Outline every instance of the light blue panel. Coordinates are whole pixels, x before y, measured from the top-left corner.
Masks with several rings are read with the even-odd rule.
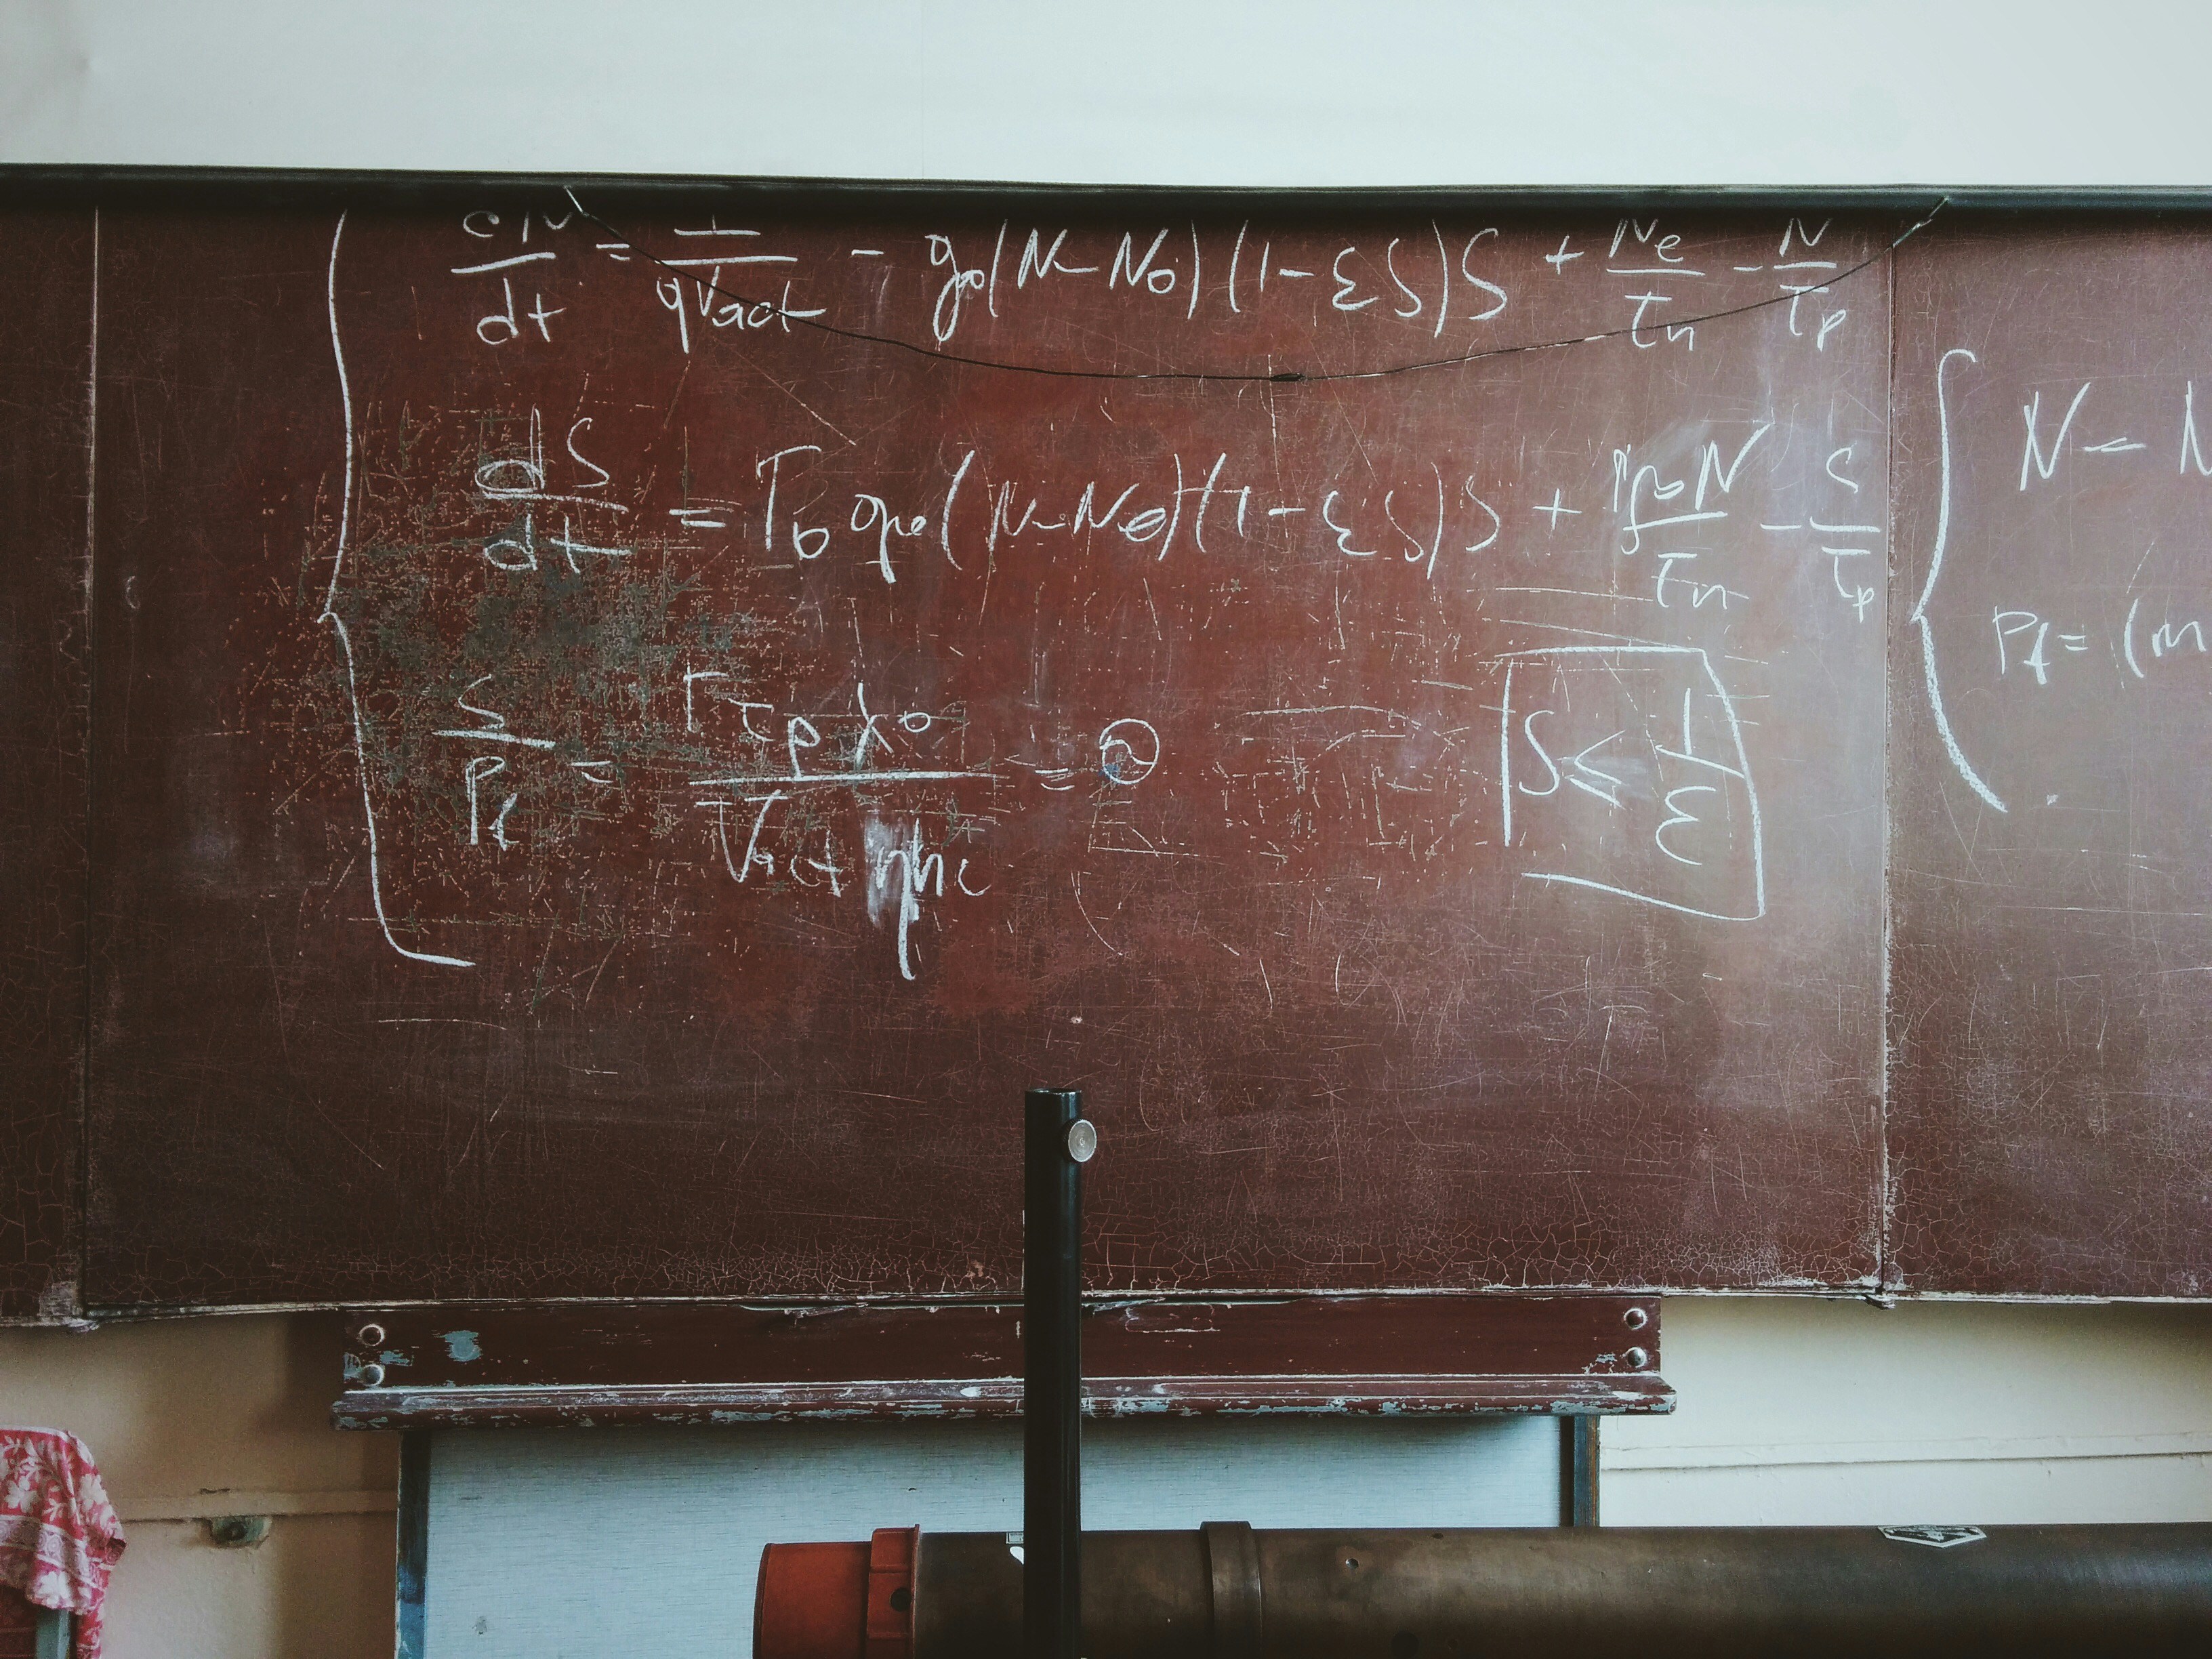
[[[436,1436],[432,1458],[426,1591],[427,1659],[599,1659],[614,1653],[678,1653],[698,1659],[749,1659],[754,1586],[762,1547],[777,1541],[866,1540],[875,1528],[917,1524],[935,1530],[1011,1530],[1021,1526],[1021,1437],[1018,1425],[973,1424],[760,1425],[708,1431],[641,1430],[453,1432]],[[1191,1528],[1211,1520],[1243,1520],[1256,1527],[1547,1526],[1558,1522],[1560,1433],[1553,1417],[1388,1419],[1295,1417],[1144,1420],[1085,1425],[1085,1526],[1093,1529]]]

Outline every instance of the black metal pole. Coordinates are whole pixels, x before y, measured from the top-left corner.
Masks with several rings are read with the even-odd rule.
[[[1081,1167],[1096,1146],[1095,1131],[1082,1118],[1079,1091],[1038,1089],[1026,1094],[1024,1148],[1024,1498],[1023,1593],[1024,1644],[1028,1659],[1079,1659],[1081,1636],[1080,1395]]]

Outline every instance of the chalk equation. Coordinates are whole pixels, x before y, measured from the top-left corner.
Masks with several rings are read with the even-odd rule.
[[[1763,304],[1780,337],[1825,355],[1847,331],[1852,304],[1839,285],[1874,257],[1861,232],[1837,230],[1832,221],[1784,217],[1770,234],[1723,234],[1689,221],[1634,217],[1541,234],[1432,218],[1386,234],[1333,238],[1291,223],[1187,222],[1123,226],[1000,222],[971,228],[921,226],[863,241],[799,227],[726,224],[721,218],[643,225],[575,191],[538,210],[477,208],[460,214],[446,276],[461,290],[470,339],[504,354],[565,347],[617,272],[625,298],[644,295],[664,319],[661,348],[687,358],[714,340],[819,331],[862,338],[877,335],[953,356],[1078,311],[1183,330],[1199,345],[1255,337],[1285,318],[1443,351],[1515,338],[1516,325],[1558,327],[1564,303],[1583,333],[1620,337],[1636,349],[1694,352],[1709,318]]]
[[[1933,531],[1918,597],[1908,617],[1920,649],[1920,681],[1929,716],[1954,775],[1991,811],[2010,813],[2023,790],[2030,801],[2057,805],[2072,792],[2046,787],[2068,769],[2046,743],[2004,763],[2015,784],[2000,787],[1995,751],[2006,747],[1997,721],[2046,720],[2060,700],[2112,698],[2189,675],[2206,657],[2212,592],[2184,551],[2133,527],[2108,542],[2137,491],[2163,486],[2178,490],[2177,505],[2211,475],[2190,376],[2102,381],[2094,376],[2035,386],[1993,410],[1982,400],[1971,423],[1961,419],[1962,403],[2015,372],[1966,346],[1950,346],[1937,353],[1932,386],[1938,461]],[[2071,555],[2059,562],[2039,548],[2047,523]],[[1997,537],[2008,553],[2002,568],[1989,562]],[[1954,574],[1960,559],[1973,561],[1966,574]]]
[[[330,248],[328,326],[342,393],[345,482],[322,620],[341,648],[376,923],[404,958],[471,968],[494,931],[592,894],[579,933],[717,931],[740,957],[767,936],[812,939],[925,995],[965,940],[996,951],[1061,905],[1110,960],[1127,926],[1100,927],[1108,866],[1149,865],[1209,885],[1358,883],[1375,902],[1441,902],[1476,868],[1504,868],[1518,908],[1562,904],[1600,919],[1632,906],[1729,928],[1768,918],[1772,838],[1758,732],[1823,716],[1808,677],[1877,679],[1887,544],[1883,433],[1869,417],[1881,366],[1850,320],[1881,293],[1844,288],[1871,248],[1865,230],[1788,218],[1765,237],[1644,219],[1535,232],[1428,221],[1374,236],[1258,225],[913,227],[870,237],[713,216],[627,232],[575,202],[469,212],[440,270],[395,244],[358,252],[341,224]],[[1502,326],[1582,331],[1458,380],[1330,378],[1377,326],[1455,350]],[[1201,367],[1166,382],[1025,367],[1135,324]],[[417,361],[467,389],[458,401],[353,398],[362,362],[380,389]],[[1265,340],[1310,351],[1304,367],[1217,381],[1206,363]],[[2021,672],[2050,672],[2026,617],[2008,617],[1997,641]],[[1747,363],[1803,362],[1793,379],[1739,372],[1729,341],[1756,340]],[[2155,662],[2185,640],[2179,624],[2142,643]]]

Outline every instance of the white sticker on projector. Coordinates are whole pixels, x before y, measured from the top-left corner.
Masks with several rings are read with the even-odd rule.
[[[1914,1525],[1881,1528],[1880,1531],[1883,1536],[1894,1541],[1917,1544],[1936,1548],[1947,1548],[1985,1540],[1986,1534],[1980,1528],[1969,1525]]]

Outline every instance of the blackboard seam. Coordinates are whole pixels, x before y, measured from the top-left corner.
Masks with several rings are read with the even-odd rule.
[[[1891,805],[1895,699],[1893,676],[1893,631],[1886,611],[1893,597],[1894,580],[1884,581],[1885,624],[1882,632],[1882,744],[1880,797],[1881,811],[1881,918],[1879,1024],[1880,1064],[1875,1105],[1879,1164],[1874,1287],[1884,1296],[1892,1291],[1896,1197],[1891,1160],[1889,1111],[1894,1053],[1891,1039],[1893,982],[1894,824]],[[1893,248],[1888,264],[1887,352],[1885,368],[1885,509],[1890,562],[1897,562],[1898,503],[1896,483],[1896,362],[1899,337],[1896,250]]]
[[[100,213],[97,204],[93,209],[88,323],[86,516],[82,580],[86,667],[84,805],[87,848],[91,848],[98,823],[96,793],[100,769],[93,760],[99,703],[98,589],[96,550],[99,428]],[[72,1174],[77,1198],[73,1249],[66,1248],[57,1264],[75,1279],[64,1315],[82,1314],[88,1302],[85,1265],[90,1253],[86,1237],[92,1200],[92,1104],[96,1000],[93,956],[99,862],[88,853],[82,892],[82,948],[84,953],[82,1028],[77,1065],[79,1132]]]

